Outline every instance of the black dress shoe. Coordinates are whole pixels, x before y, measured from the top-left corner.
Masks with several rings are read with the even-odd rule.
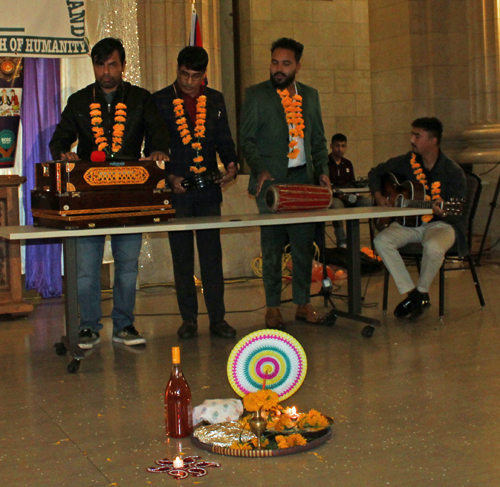
[[[400,318],[404,318],[409,317],[414,310],[416,305],[415,301],[408,296],[407,298],[406,298],[397,305],[394,311],[394,313],[395,317]]]
[[[189,339],[197,336],[197,322],[188,320],[187,320],[183,322],[181,326],[177,331],[179,338],[184,339]]]
[[[234,338],[236,335],[236,330],[229,325],[225,320],[217,323],[210,323],[210,333],[215,336],[223,338]]]
[[[414,320],[421,316],[423,313],[429,309],[431,305],[428,293],[423,293],[420,300],[415,304],[415,309],[411,312],[410,317],[409,315],[410,320]]]

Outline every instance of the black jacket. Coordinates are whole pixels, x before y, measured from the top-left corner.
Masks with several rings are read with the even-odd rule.
[[[226,108],[222,92],[206,87],[203,94],[207,97],[206,104],[206,110],[205,137],[201,139],[202,149],[199,154],[203,157],[202,165],[209,170],[214,170],[218,169],[217,160],[217,152],[219,155],[222,163],[226,168],[229,163],[233,162],[237,165],[237,157],[235,151],[235,147],[228,122]],[[196,155],[196,151],[191,147],[191,143],[184,145],[178,131],[173,106],[173,100],[179,98],[173,84],[151,95],[155,102],[165,122],[171,137],[171,151],[170,160],[166,166],[167,175],[173,175],[187,178],[191,176],[190,167],[194,164],[193,159]],[[210,185],[200,190],[196,190],[207,204],[222,202],[222,193],[219,185]],[[191,199],[187,193],[182,195],[172,194],[174,206],[187,205]],[[190,132],[193,134],[194,126],[187,112],[186,117]],[[146,149],[150,148],[150,139],[146,138]],[[196,141],[193,136],[192,142]]]
[[[115,105],[121,101],[127,106],[125,128],[121,149],[115,157],[122,157],[130,159],[139,159],[141,155],[141,148],[145,133],[151,141],[150,150],[146,155],[156,151],[168,154],[169,150],[169,134],[149,92],[142,88],[135,86],[123,81],[116,91],[111,105],[107,111],[108,104],[101,89],[97,83],[89,85],[70,96],[49,145],[53,160],[59,160],[62,153],[68,152],[74,142],[78,140],[77,154],[83,160],[90,160],[90,154],[97,149],[92,129],[90,113],[90,104],[94,102],[101,103],[102,124],[110,149],[114,120]]]

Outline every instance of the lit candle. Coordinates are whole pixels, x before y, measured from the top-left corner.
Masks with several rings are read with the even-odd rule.
[[[173,462],[173,467],[176,469],[182,469],[184,466],[184,462],[178,455]]]
[[[285,412],[291,419],[296,420],[299,418],[299,414],[297,412],[295,407],[291,407],[293,408],[287,408],[285,411]]]

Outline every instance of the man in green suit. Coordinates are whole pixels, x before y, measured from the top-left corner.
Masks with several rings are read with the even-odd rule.
[[[250,87],[246,91],[240,127],[240,145],[246,160],[251,169],[249,192],[255,196],[260,213],[268,212],[264,199],[267,188],[272,184],[319,184],[329,187],[328,168],[328,154],[317,90],[295,81],[295,77],[300,69],[300,61],[304,46],[293,39],[282,38],[272,44],[271,53],[270,80]],[[280,312],[282,275],[282,248],[290,241],[293,266],[293,301],[297,306],[295,318],[312,323],[319,323],[323,318],[316,313],[310,303],[310,290],[313,254],[314,250],[313,243],[316,223],[269,226],[261,227],[261,239],[264,283],[267,308],[265,320],[267,328],[286,329]]]

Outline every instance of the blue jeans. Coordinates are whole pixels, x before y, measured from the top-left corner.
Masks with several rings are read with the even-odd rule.
[[[136,283],[138,272],[138,260],[142,242],[142,234],[131,234],[127,235],[111,235],[112,250],[115,266],[115,274],[113,292],[113,308],[111,316],[113,321],[113,332],[115,333],[134,323],[133,311],[135,306],[136,288]],[[78,298],[80,309],[80,322],[79,329],[89,328],[95,331],[100,331],[104,327],[100,322],[102,317],[101,302],[101,290],[100,281],[102,260],[104,251],[105,235],[101,236],[79,237],[76,242],[77,258],[77,270]]]

